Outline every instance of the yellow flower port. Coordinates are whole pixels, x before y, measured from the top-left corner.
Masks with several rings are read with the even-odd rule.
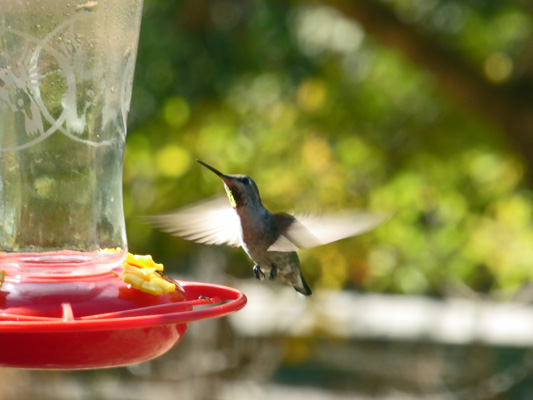
[[[160,295],[175,291],[176,285],[163,278],[158,272],[162,272],[164,269],[163,264],[155,263],[150,255],[134,255],[129,252],[122,266],[123,272],[123,281],[130,285],[134,288],[153,295]]]

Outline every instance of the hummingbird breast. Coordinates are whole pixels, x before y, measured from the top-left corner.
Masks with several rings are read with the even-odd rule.
[[[243,248],[254,261],[259,262],[256,258],[264,256],[268,249],[276,239],[277,233],[274,216],[265,209],[255,211],[251,210],[238,210],[240,218],[242,231],[241,240]]]
[[[259,266],[262,272],[266,275],[275,276],[278,280],[291,284],[299,292],[307,296],[312,294],[300,271],[300,263],[296,252],[267,251],[271,246],[292,222],[293,218],[284,214],[279,214],[273,215],[261,206],[259,209],[251,210],[250,208],[242,209],[237,209],[240,218],[242,231],[241,234],[241,246],[252,260]],[[270,273],[274,271],[274,275]]]
[[[255,210],[255,212],[249,212],[249,210],[242,210],[239,214],[241,222],[242,231],[241,242],[242,247],[251,259],[265,271],[263,272],[269,272],[271,268],[276,267],[279,269],[292,266],[297,267],[299,263],[295,252],[284,252],[268,251],[271,245],[277,240],[279,233],[277,221],[276,217],[265,209],[261,210]]]

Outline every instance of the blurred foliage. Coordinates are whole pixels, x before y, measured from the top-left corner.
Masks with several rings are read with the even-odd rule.
[[[442,295],[450,285],[466,285],[477,291],[489,292],[516,287],[529,280],[533,262],[532,193],[526,180],[528,169],[501,129],[464,104],[458,103],[438,86],[430,73],[368,35],[358,22],[326,3],[243,0],[145,0],[145,5],[124,164],[125,208],[130,249],[137,253],[151,253],[170,270],[185,272],[193,263],[194,255],[206,247],[153,231],[136,217],[170,210],[224,191],[220,180],[193,161],[200,158],[224,172],[249,174],[259,185],[265,206],[272,211],[293,210],[324,212],[357,207],[393,213],[393,218],[373,233],[300,253],[304,272],[315,288],[347,288],[400,293]],[[413,26],[418,34],[452,50],[452,54],[468,62],[486,80],[496,85],[511,85],[516,74],[530,69],[533,12],[520,2],[436,0],[387,0],[382,3],[401,21]],[[252,279],[251,262],[242,251],[227,249],[227,273]]]

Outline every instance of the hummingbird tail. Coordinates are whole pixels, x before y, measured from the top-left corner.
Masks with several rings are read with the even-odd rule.
[[[300,271],[299,278],[300,278],[298,283],[293,284],[293,286],[295,290],[303,295],[307,296],[311,296],[312,292],[305,280],[302,273]]]

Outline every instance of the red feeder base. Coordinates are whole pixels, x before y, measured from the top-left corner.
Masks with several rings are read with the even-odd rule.
[[[81,369],[115,367],[150,360],[164,353],[177,344],[186,332],[189,322],[223,316],[241,309],[246,303],[245,295],[234,289],[222,286],[191,282],[177,282],[176,291],[160,296],[154,296],[129,287],[116,275],[110,274],[81,278],[59,278],[51,280],[13,282],[5,281],[0,291],[0,366],[41,369]],[[206,306],[199,309],[193,309],[198,306]]]

